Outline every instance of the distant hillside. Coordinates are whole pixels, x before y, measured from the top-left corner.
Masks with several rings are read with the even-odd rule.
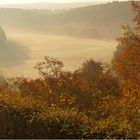
[[[90,5],[94,5],[99,3],[99,1],[94,1],[96,2],[86,2],[70,3],[39,3],[23,4],[1,4],[0,7],[3,8],[11,8],[26,9],[42,9],[57,10],[68,9],[73,8],[82,7]]]
[[[61,34],[73,36],[78,37],[92,38],[105,39],[114,39],[121,34],[121,24],[131,24],[132,18],[133,18],[133,14],[131,10],[131,7],[129,2],[114,2],[112,3],[97,5],[95,5],[77,8],[56,12],[48,10],[25,10],[9,8],[0,8],[0,25],[1,25],[8,30],[8,29],[29,31],[48,33]]]

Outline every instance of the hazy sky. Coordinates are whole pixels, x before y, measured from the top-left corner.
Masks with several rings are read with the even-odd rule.
[[[93,1],[100,2],[111,1],[113,0],[0,0],[0,4],[8,4],[6,3],[10,4],[21,3],[28,3],[41,2],[52,2],[59,3],[63,3],[66,2],[64,3],[77,2],[88,2],[86,1],[91,2],[89,1],[95,2]],[[118,0],[121,1],[123,0]]]

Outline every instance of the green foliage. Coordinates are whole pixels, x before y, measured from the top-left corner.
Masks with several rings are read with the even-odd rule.
[[[74,109],[70,110],[66,110],[68,109],[64,110],[54,110],[50,112],[50,110],[46,115],[46,125],[48,129],[48,138],[52,138],[54,139],[61,138],[67,139],[67,138],[71,139],[75,138],[79,139],[84,138],[88,138],[88,130],[90,123],[91,125],[90,120],[87,116],[80,112]]]
[[[8,92],[0,93],[0,138],[82,138],[87,137],[87,136],[83,130],[87,130],[87,128],[90,124],[88,117],[82,113],[75,109],[70,110],[68,109],[64,110],[52,108],[47,108],[47,106],[38,100],[30,96],[25,97],[17,93],[13,93],[9,91]]]

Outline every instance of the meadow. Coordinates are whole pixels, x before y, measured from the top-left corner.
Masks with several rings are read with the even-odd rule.
[[[36,77],[37,75],[36,71],[34,69],[35,64],[39,61],[43,59],[44,56],[49,56],[53,57],[58,58],[64,62],[65,69],[68,70],[74,70],[78,67],[86,60],[92,58],[95,60],[101,61],[106,63],[110,63],[110,61],[113,55],[113,53],[117,45],[118,44],[114,41],[110,40],[101,40],[93,39],[81,38],[77,38],[73,37],[56,35],[44,34],[21,32],[6,32],[7,36],[7,39],[13,42],[20,44],[23,48],[29,57],[22,62],[17,65],[7,66],[2,68],[1,70],[3,71],[4,75],[7,75],[8,77],[19,76],[23,75],[29,77]],[[16,52],[16,47],[14,53],[19,53],[18,51]],[[21,53],[21,55],[26,55],[24,54]],[[13,58],[10,59],[14,59],[14,56]],[[10,67],[10,72],[9,70]]]

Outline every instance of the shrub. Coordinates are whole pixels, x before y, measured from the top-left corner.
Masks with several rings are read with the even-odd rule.
[[[5,91],[4,93],[0,93],[0,138],[87,138],[89,130],[90,122],[88,117],[82,113],[79,112],[75,109],[70,109],[72,110],[66,109],[64,110],[52,108],[47,108],[47,106],[42,102],[31,96],[21,96],[21,95],[17,93],[13,93],[9,91]]]

